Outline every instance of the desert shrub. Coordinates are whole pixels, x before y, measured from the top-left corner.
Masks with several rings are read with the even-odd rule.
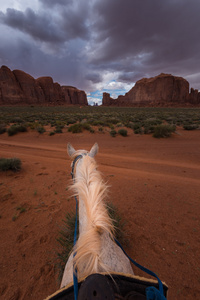
[[[10,123],[22,123],[25,121],[23,120],[19,117],[14,117],[10,119]]]
[[[12,158],[8,159],[4,158],[0,158],[0,170],[3,171],[11,170],[14,171],[19,171],[21,168],[21,160],[17,158]]]
[[[42,134],[46,131],[44,127],[42,126],[37,127],[36,129],[38,133]]]
[[[49,136],[55,135],[55,132],[53,131],[52,130],[49,134]]]
[[[84,124],[81,124],[83,129],[90,131],[92,128],[90,125],[91,124],[86,123],[82,123]]]
[[[154,130],[153,137],[157,138],[161,138],[170,137],[173,132],[175,132],[176,128],[176,126],[174,125],[167,125],[163,124],[161,125],[155,126]]]
[[[95,131],[92,127],[89,131],[91,133],[95,133]]]
[[[11,136],[12,136],[18,133],[19,132],[26,132],[27,130],[27,126],[25,125],[13,125],[9,127],[7,131],[8,135]]]
[[[139,122],[134,124],[133,123],[132,128],[135,134],[142,134],[142,124]]]
[[[137,134],[142,134],[143,130],[142,132],[142,127],[141,127],[137,129],[134,129],[134,133]]]
[[[118,132],[118,134],[122,135],[124,137],[128,136],[127,135],[127,130],[125,129],[119,129]]]
[[[151,125],[145,125],[144,128],[144,134],[146,134],[153,133],[155,128],[155,126]]]
[[[22,125],[17,125],[18,132],[26,132],[27,130],[27,125],[25,124],[20,124]]]
[[[55,129],[55,133],[63,133],[62,128],[63,130],[63,127],[58,125],[57,125]]]
[[[196,124],[186,124],[182,127],[186,130],[196,130],[198,127],[198,125]]]
[[[94,126],[105,126],[108,124],[104,121],[100,120],[89,120],[89,123]]]
[[[112,131],[113,129],[114,131],[115,127],[113,124],[108,124],[108,125]]]
[[[74,118],[70,118],[67,120],[67,124],[74,124],[78,121]]]
[[[72,125],[68,128],[68,132],[77,133],[81,133],[83,131],[82,124],[78,123],[77,123],[73,125]]]
[[[102,133],[103,131],[103,127],[99,127],[98,130],[98,131]]]
[[[109,132],[112,137],[115,137],[117,133],[113,128],[110,132]]]
[[[120,123],[118,123],[117,122],[116,127],[124,127],[124,124]]]
[[[109,118],[107,119],[107,123],[114,124],[116,124],[120,122],[120,120],[113,117],[114,118]]]
[[[5,133],[7,129],[6,129],[5,125],[0,125],[0,134],[1,134]]]

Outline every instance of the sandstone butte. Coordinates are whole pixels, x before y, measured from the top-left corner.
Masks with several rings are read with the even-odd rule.
[[[144,78],[136,82],[135,86],[128,92],[124,96],[120,96],[116,99],[111,98],[109,93],[103,93],[103,98],[102,105],[107,106],[162,106],[166,107],[177,106],[200,106],[200,92],[191,88],[189,93],[189,85],[188,81],[181,77],[177,77],[170,74],[165,74],[161,73],[161,74],[155,77],[151,78]]]
[[[20,70],[16,70],[12,71],[6,66],[2,66],[0,69],[0,105],[25,105],[29,104],[42,105],[82,105],[88,105],[86,93],[74,87],[68,86],[62,86],[58,83],[54,83],[52,77],[42,77],[35,79],[28,74]]]

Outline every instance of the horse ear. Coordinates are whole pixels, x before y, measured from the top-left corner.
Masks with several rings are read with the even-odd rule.
[[[98,152],[99,148],[97,143],[95,143],[91,149],[89,153],[89,156],[93,158],[94,158],[94,157]]]
[[[70,143],[68,143],[67,146],[67,151],[69,156],[71,157],[75,152],[76,151]]]

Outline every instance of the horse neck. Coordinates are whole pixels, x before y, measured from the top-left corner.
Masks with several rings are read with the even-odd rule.
[[[113,229],[111,220],[108,215],[104,204],[103,199],[106,193],[107,187],[103,182],[101,176],[99,172],[96,168],[96,164],[95,160],[88,156],[86,156],[77,164],[76,177],[76,181],[74,186],[79,199],[79,233],[80,235],[88,230],[89,230],[90,226],[96,227],[97,229],[106,231],[112,234]]]

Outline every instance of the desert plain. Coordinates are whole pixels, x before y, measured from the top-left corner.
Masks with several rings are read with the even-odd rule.
[[[59,246],[56,240],[64,219],[67,212],[75,209],[75,202],[67,187],[70,183],[71,163],[66,150],[67,143],[71,142],[76,149],[84,149],[89,150],[96,141],[99,145],[99,152],[96,158],[99,168],[105,180],[109,185],[109,199],[118,209],[122,218],[125,222],[124,230],[127,241],[125,248],[129,255],[139,263],[155,272],[169,287],[168,300],[183,299],[198,299],[200,294],[200,140],[200,130],[187,131],[180,127],[170,138],[155,139],[150,135],[137,135],[129,128],[127,137],[119,136],[112,138],[108,132],[103,133],[97,132],[93,134],[87,131],[75,134],[66,131],[49,137],[48,130],[43,134],[30,130],[10,137],[5,133],[0,136],[0,157],[10,158],[16,157],[22,160],[22,169],[18,172],[7,171],[0,174],[0,300],[42,300],[59,288],[58,274],[56,270],[56,256]],[[147,276],[140,271],[133,267],[136,275]]]

